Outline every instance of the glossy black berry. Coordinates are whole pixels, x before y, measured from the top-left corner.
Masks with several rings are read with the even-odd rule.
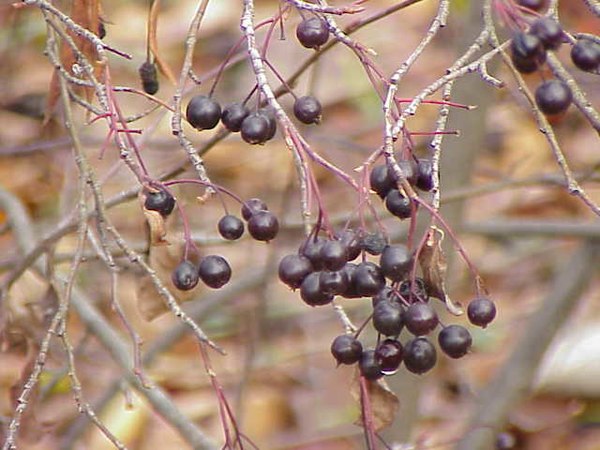
[[[375,349],[375,357],[382,373],[388,375],[395,373],[402,362],[403,356],[403,346],[398,340],[392,339],[385,339],[379,343]]]
[[[174,208],[176,202],[174,197],[168,192],[164,189],[160,189],[156,191],[151,191],[147,192],[144,204],[145,209],[159,212],[163,217],[170,215]]]
[[[473,324],[484,328],[493,321],[496,315],[496,308],[494,303],[490,300],[486,298],[477,298],[470,302],[467,308],[467,314],[469,321]]]
[[[299,249],[299,253],[307,257],[311,262],[315,270],[320,270],[324,268],[323,260],[321,258],[321,250],[326,241],[326,239],[320,236],[309,236],[302,244]]]
[[[381,254],[379,264],[382,272],[384,276],[393,281],[401,281],[406,277],[412,268],[413,264],[412,254],[405,245],[399,244],[386,246]]]
[[[411,217],[412,211],[411,200],[400,193],[399,189],[393,189],[389,191],[385,198],[385,206],[388,211],[393,215],[401,219],[406,219]]]
[[[141,79],[144,92],[153,95],[158,92],[159,88],[158,75],[156,65],[150,62],[146,61],[140,66],[138,71]]]
[[[231,268],[226,259],[219,255],[209,255],[201,259],[198,270],[198,273],[203,282],[208,286],[212,288],[217,289],[225,285],[231,279]]]
[[[339,270],[337,271],[324,271],[320,272],[320,283],[322,291],[326,293],[336,295],[340,295],[347,291],[349,283],[349,278],[347,273],[343,270]]]
[[[380,255],[384,249],[387,245],[386,238],[380,233],[375,232],[364,235],[361,241],[361,248],[371,255]]]
[[[381,369],[378,363],[373,349],[363,351],[359,363],[359,367],[361,375],[367,379],[372,381],[376,380],[380,378],[384,375],[381,371]]]
[[[417,188],[423,191],[427,192],[432,190],[434,186],[433,171],[433,162],[429,159],[419,159],[417,166],[417,175],[415,184]]]
[[[171,276],[173,284],[177,289],[184,291],[190,290],[194,288],[198,283],[199,279],[198,268],[190,261],[185,260],[180,262],[173,272]]]
[[[336,233],[336,238],[342,242],[346,246],[348,254],[347,255],[347,260],[351,261],[355,259],[360,255],[361,251],[361,246],[360,244],[361,240],[358,232],[352,229],[345,229]]]
[[[427,335],[437,327],[438,323],[438,317],[433,307],[426,303],[416,302],[408,306],[404,313],[403,319],[406,327],[413,335],[418,336]]]
[[[348,334],[340,335],[335,338],[331,345],[331,353],[339,364],[343,364],[350,365],[358,362],[361,358],[363,350],[361,342],[353,336]]]
[[[203,95],[196,95],[189,101],[186,111],[186,119],[193,127],[199,130],[210,129],[216,127],[221,117],[221,108],[218,102],[207,96]]]
[[[572,93],[567,84],[559,80],[552,79],[544,82],[535,90],[535,98],[538,108],[545,114],[551,115],[561,113],[567,110],[572,101]]]
[[[578,40],[572,47],[570,55],[575,66],[584,71],[590,71],[600,70],[600,44],[590,39],[583,38]]]
[[[346,273],[348,280],[348,284],[346,290],[342,293],[340,293],[343,297],[348,298],[357,298],[361,297],[356,287],[355,276],[356,270],[358,267],[358,265],[353,263],[346,263],[344,267],[341,270]]]
[[[385,285],[385,279],[380,268],[376,264],[369,262],[361,262],[357,267],[353,275],[352,280],[357,293],[364,297],[369,297],[374,295],[382,289]]]
[[[260,211],[252,215],[247,224],[249,233],[255,240],[262,241],[270,241],[277,236],[279,229],[279,222],[275,215],[269,211]]]
[[[258,144],[263,144],[268,141],[271,133],[271,127],[268,118],[262,114],[258,113],[250,113],[247,117],[243,119],[240,130],[242,139],[246,142],[253,145]]]
[[[308,274],[313,273],[313,268],[309,259],[304,256],[297,254],[291,254],[283,257],[279,264],[278,271],[279,279],[291,288],[295,289],[299,287]]]
[[[319,101],[314,96],[304,96],[296,99],[294,103],[293,110],[295,117],[301,122],[307,124],[314,124],[319,123],[321,119],[322,107]]]
[[[369,180],[371,189],[383,200],[391,190],[396,188],[397,184],[392,172],[386,163],[374,166],[371,170]]]
[[[548,0],[517,0],[517,3],[520,5],[528,8],[535,11],[539,11],[544,8],[545,8],[547,1]]]
[[[306,277],[301,284],[300,289],[300,296],[305,303],[311,306],[317,306],[329,304],[333,300],[334,296],[333,294],[326,293],[321,289],[320,280],[320,272],[313,272],[306,276]]]
[[[468,330],[462,326],[453,324],[445,327],[442,330],[438,335],[438,342],[440,347],[444,353],[452,358],[460,358],[465,355],[466,355],[472,344],[472,338]]]
[[[307,48],[317,48],[325,44],[329,37],[329,30],[325,21],[318,17],[312,17],[302,21],[296,28],[296,34],[297,38],[302,45]]]
[[[236,132],[240,131],[243,121],[250,113],[249,109],[243,104],[238,102],[236,102],[226,106],[223,110],[221,116],[221,120],[223,124],[228,130],[232,132]]]
[[[272,139],[275,136],[277,128],[277,123],[273,109],[269,107],[263,108],[257,112],[264,117],[267,121],[269,126],[269,130],[267,136],[267,141]]]
[[[412,283],[410,279],[401,282],[398,288],[399,294],[407,301],[413,302],[416,301],[421,301],[423,302],[428,301],[429,296],[426,287],[424,280],[422,278],[416,277]]]
[[[219,220],[218,225],[218,229],[219,233],[224,239],[229,240],[237,240],[243,235],[244,231],[244,225],[241,219],[233,215],[229,214],[224,216]]]
[[[241,208],[241,212],[243,219],[247,221],[256,213],[260,211],[268,211],[268,207],[266,203],[262,199],[256,198],[252,198],[247,200],[243,203]]]
[[[511,43],[511,58],[518,71],[522,73],[530,73],[536,70],[546,60],[546,53],[542,42],[539,37],[525,32],[516,32],[513,36]]]
[[[563,31],[558,22],[548,17],[541,17],[533,22],[529,31],[529,33],[539,38],[545,49],[556,49],[561,45],[563,38]]]
[[[385,301],[381,301],[374,307],[372,320],[374,329],[385,336],[397,336],[401,331],[404,325],[403,318],[403,309],[398,305],[400,304]]]
[[[423,337],[418,337],[406,343],[404,350],[404,364],[408,371],[417,374],[422,374],[432,369],[435,365],[437,358],[437,353],[435,348],[430,341]]]
[[[338,240],[326,240],[320,248],[320,259],[324,268],[324,269],[333,271],[341,269],[344,266],[348,259],[348,249],[344,243]]]

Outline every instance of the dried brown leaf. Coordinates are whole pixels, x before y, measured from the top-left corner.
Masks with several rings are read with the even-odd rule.
[[[164,217],[157,211],[144,209],[144,214],[148,223],[150,232],[150,246],[152,247],[169,245],[169,242],[166,237],[167,235],[167,229]]]
[[[388,386],[384,379],[380,379],[375,381],[366,381],[367,388],[369,399],[371,415],[370,420],[373,425],[374,431],[378,431],[390,425],[393,421],[399,409],[400,402],[397,396]],[[359,404],[359,409],[362,410],[360,407],[361,398],[360,379],[358,371],[352,382],[351,391],[352,396],[356,399]],[[355,423],[360,426],[364,426],[365,421],[361,414]]]
[[[178,84],[174,74],[166,63],[160,56],[158,51],[157,34],[157,26],[158,16],[160,9],[160,0],[154,0],[149,13],[148,24],[148,46],[150,51],[154,57],[155,62],[163,75],[168,79],[171,84],[175,86]]]

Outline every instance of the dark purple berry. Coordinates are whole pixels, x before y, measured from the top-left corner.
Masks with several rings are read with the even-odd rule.
[[[427,335],[437,327],[438,323],[438,317],[436,312],[428,303],[416,302],[410,305],[405,311],[403,317],[405,326],[413,335],[418,336]]]
[[[218,102],[207,96],[203,95],[195,95],[190,101],[186,110],[186,118],[191,125],[198,130],[211,129],[217,125],[221,117],[221,108]]]
[[[320,254],[319,256],[324,268],[327,270],[335,271],[340,269],[344,266],[348,259],[348,251],[344,243],[338,240],[326,240],[320,248]]]
[[[398,340],[392,339],[385,339],[378,344],[375,350],[375,357],[382,373],[386,375],[390,375],[396,372],[402,362],[403,354],[403,349],[402,345]]]
[[[307,257],[311,262],[315,270],[321,270],[324,266],[323,261],[321,258],[321,250],[327,239],[319,236],[309,236],[299,248],[299,253]]]
[[[384,375],[381,371],[376,359],[375,352],[373,349],[363,351],[359,364],[359,368],[362,376],[367,379],[372,381],[376,380],[380,378]]]
[[[399,189],[393,189],[389,191],[385,198],[385,206],[388,211],[393,215],[401,219],[406,219],[411,217],[412,211],[411,200],[400,193]]]
[[[348,281],[347,289],[342,293],[340,293],[343,297],[348,298],[357,298],[361,297],[356,287],[355,278],[356,269],[358,268],[358,265],[353,263],[346,263],[344,267],[340,270],[346,273]]]
[[[544,82],[535,90],[535,100],[540,110],[545,114],[551,115],[561,113],[567,110],[572,101],[572,93],[567,84],[559,80],[552,79]]]
[[[100,39],[104,39],[105,38],[107,33],[105,24],[101,19],[98,24],[98,30],[97,34]]]
[[[391,190],[396,188],[397,184],[391,170],[390,171],[386,163],[375,166],[371,169],[369,180],[371,189],[376,192],[379,197],[383,199]]]
[[[308,274],[313,273],[313,268],[309,259],[304,256],[296,254],[291,254],[283,257],[278,268],[278,273],[280,280],[294,290],[299,287]]]
[[[226,259],[219,255],[209,255],[201,259],[198,270],[198,273],[203,282],[208,286],[212,288],[217,289],[225,285],[231,279],[231,268]]]
[[[267,141],[272,139],[275,135],[277,130],[277,123],[274,112],[270,107],[262,108],[257,112],[264,117],[267,121],[269,126],[269,130],[267,136]]]
[[[258,144],[263,144],[268,141],[271,131],[270,123],[267,117],[259,112],[249,114],[246,118],[243,119],[240,129],[242,139],[246,142],[253,145]]]
[[[158,92],[159,88],[158,75],[155,63],[153,63],[146,61],[140,66],[138,71],[141,79],[144,92],[153,95]]]
[[[408,274],[413,266],[413,259],[412,254],[405,245],[399,244],[386,246],[381,254],[379,264],[382,272],[384,276],[393,281],[402,281]]]
[[[539,37],[525,32],[518,32],[514,34],[511,43],[511,58],[517,70],[523,73],[530,73],[536,70],[546,59],[546,53],[542,42]]]
[[[243,121],[250,113],[249,109],[242,103],[237,102],[227,105],[223,110],[221,116],[221,120],[224,125],[228,130],[232,132],[236,132],[240,131]]]
[[[323,292],[335,295],[340,295],[344,293],[348,288],[349,281],[348,274],[343,270],[339,270],[337,271],[324,271],[320,272],[320,281],[321,288]]]
[[[145,209],[159,212],[163,217],[170,215],[174,208],[176,202],[174,197],[170,193],[164,189],[160,189],[157,191],[151,191],[147,192],[144,204]]]
[[[496,315],[496,308],[494,303],[490,300],[486,298],[477,298],[470,302],[467,308],[467,315],[470,322],[474,325],[484,328],[493,321]]]
[[[198,283],[199,279],[198,268],[190,261],[185,260],[180,262],[173,272],[171,276],[173,284],[177,289],[184,291],[190,290],[194,288]]]
[[[380,302],[385,301],[399,305],[400,305],[400,300],[395,290],[389,286],[384,286],[381,290],[372,297],[372,307],[376,307]]]
[[[243,234],[244,230],[244,225],[241,219],[233,215],[228,214],[224,216],[219,220],[218,225],[218,229],[219,233],[224,239],[229,240],[236,240],[240,238]]]
[[[268,207],[266,203],[262,200],[258,198],[252,198],[247,200],[243,203],[241,208],[241,212],[243,219],[247,221],[256,213],[260,211],[268,211]]]
[[[563,32],[561,27],[558,22],[548,17],[542,17],[533,22],[529,31],[529,33],[539,38],[545,49],[556,49],[561,45],[563,38]]]
[[[360,238],[359,234],[355,230],[349,229],[345,229],[336,233],[336,238],[342,242],[346,247],[348,252],[347,259],[349,262],[355,259],[361,254]]]
[[[279,229],[279,222],[275,215],[269,211],[259,211],[250,217],[247,224],[249,233],[255,240],[262,241],[270,241],[277,236]]]
[[[398,288],[399,294],[407,301],[413,302],[414,301],[419,301],[423,302],[428,301],[429,297],[424,280],[422,278],[416,277],[413,284],[410,280],[405,280],[401,282]]]
[[[575,66],[584,71],[592,72],[600,69],[600,44],[591,39],[581,38],[572,47],[570,55]]]
[[[307,124],[314,124],[319,123],[321,119],[322,107],[319,101],[314,96],[304,96],[296,99],[293,108],[295,117],[301,122]]]
[[[400,334],[404,325],[403,318],[403,311],[399,304],[383,301],[381,301],[374,307],[372,320],[374,329],[385,336],[396,336]]]
[[[345,364],[350,365],[360,361],[362,354],[362,345],[360,341],[353,336],[348,334],[340,335],[335,338],[331,345],[331,352],[338,364]]]
[[[468,330],[462,326],[453,324],[442,329],[438,336],[438,342],[443,352],[452,358],[460,358],[465,355],[466,355],[472,344],[472,338]]]
[[[522,6],[530,9],[535,11],[539,11],[545,7],[546,5],[547,0],[517,0],[517,3]]]
[[[312,17],[302,21],[296,28],[296,34],[297,38],[302,45],[307,48],[317,48],[325,44],[329,37],[329,30],[325,21],[318,17]]]
[[[310,306],[317,306],[329,304],[333,300],[334,296],[333,294],[326,293],[321,289],[320,280],[320,272],[312,272],[302,281],[300,288],[300,294],[303,301]]]
[[[371,255],[380,255],[384,249],[387,245],[386,238],[381,234],[376,232],[364,235],[361,241],[361,248]]]
[[[382,289],[385,285],[385,279],[380,268],[376,264],[369,262],[361,262],[357,267],[353,275],[352,280],[358,294],[364,297],[369,297],[374,295]]]
[[[434,185],[433,174],[433,162],[429,159],[419,159],[417,166],[417,172],[416,187],[423,191],[427,192],[432,190]]]
[[[437,358],[436,349],[430,341],[423,337],[418,337],[406,343],[404,350],[404,364],[408,371],[417,374],[422,374],[432,369],[435,365]]]

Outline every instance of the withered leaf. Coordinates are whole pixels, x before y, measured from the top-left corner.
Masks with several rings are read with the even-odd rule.
[[[150,246],[153,247],[160,246],[169,245],[169,242],[166,238],[167,233],[167,229],[164,217],[157,211],[152,210],[148,210],[144,208],[144,214],[148,223],[150,232]]]
[[[371,415],[370,420],[373,426],[374,431],[378,431],[390,425],[393,421],[399,409],[400,401],[396,395],[388,386],[384,379],[380,379],[375,381],[370,381],[366,380],[367,392],[368,392]],[[351,386],[351,395],[355,398],[359,405],[359,410],[363,411],[360,406],[361,396],[360,377],[357,370]],[[364,426],[365,421],[361,412],[360,416],[355,423],[360,426]]]

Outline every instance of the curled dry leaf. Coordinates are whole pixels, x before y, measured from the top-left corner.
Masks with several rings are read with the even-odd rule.
[[[450,313],[458,316],[463,314],[464,312],[460,304],[452,301],[446,291],[445,280],[447,268],[447,262],[441,245],[444,238],[444,232],[436,226],[432,226],[428,233],[428,237],[419,255],[419,262],[423,274],[423,278],[427,286],[430,295],[443,301],[446,305],[447,309]]]
[[[366,381],[369,398],[371,414],[370,421],[372,423],[374,431],[379,431],[390,425],[393,421],[399,409],[400,402],[397,396],[388,386],[384,379],[380,379],[375,381]],[[360,377],[357,370],[351,385],[351,393],[359,405],[359,410],[361,410],[360,405],[361,398]],[[365,421],[361,414],[355,423],[360,426],[364,426]]]
[[[161,72],[169,81],[172,85],[176,86],[177,84],[176,78],[170,68],[160,56],[158,51],[157,34],[157,28],[158,16],[160,9],[160,0],[154,0],[150,9],[148,21],[148,46],[155,59],[155,62]]]
[[[150,247],[153,247],[169,245],[169,242],[166,238],[167,232],[167,228],[165,222],[165,218],[157,211],[150,210],[144,209],[144,214],[146,218],[147,222],[149,226],[150,242]]]

